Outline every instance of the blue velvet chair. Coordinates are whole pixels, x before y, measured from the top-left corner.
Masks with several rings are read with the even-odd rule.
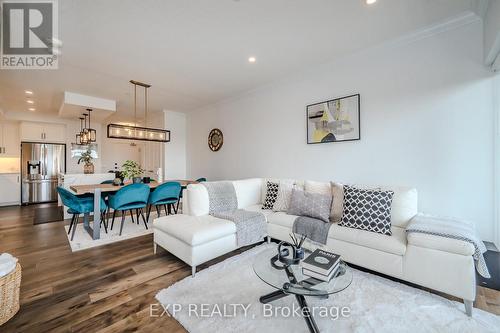
[[[109,201],[109,197],[113,195],[115,193],[109,192],[104,192],[101,194],[106,203],[107,205]],[[103,181],[99,184],[106,184],[110,185],[114,184],[114,180],[106,180],[104,181]],[[105,216],[107,220],[109,212],[109,206],[108,209],[104,212],[104,216]]]
[[[176,212],[178,211],[180,203],[182,199],[182,193],[185,188],[186,190],[186,186],[182,186],[181,191],[180,189],[179,199],[177,203]],[[195,181],[199,183],[203,182],[205,182],[208,180],[205,178],[199,178]]]
[[[117,210],[122,212],[122,217],[120,229],[120,236],[122,233],[125,220],[126,211],[130,211],[133,220],[133,210],[136,210],[137,214],[137,221],[139,224],[139,214],[142,218],[146,229],[148,229],[147,222],[142,211],[147,205],[150,192],[150,186],[139,183],[137,184],[132,184],[125,186],[119,190],[112,196],[109,199],[109,207],[114,209],[111,227],[112,231]]]
[[[148,222],[151,211],[151,207],[155,206],[157,212],[158,218],[160,215],[160,207],[163,206],[167,215],[171,214],[171,207],[175,208],[174,209],[174,213],[177,214],[177,210],[174,204],[178,203],[181,189],[181,186],[179,182],[167,182],[158,186],[150,193],[148,201],[148,207],[147,218]]]
[[[68,236],[72,230],[71,240],[73,241],[78,221],[79,215],[83,213],[84,218],[88,218],[90,214],[94,211],[94,200],[93,196],[83,196],[81,197],[77,196],[63,187],[57,187],[57,191],[59,195],[64,206],[68,207],[68,213],[73,215],[68,232]],[[102,197],[100,202],[101,212],[101,224],[105,223],[104,224],[106,234],[107,232],[107,224],[104,217],[104,213],[105,213],[108,207]]]

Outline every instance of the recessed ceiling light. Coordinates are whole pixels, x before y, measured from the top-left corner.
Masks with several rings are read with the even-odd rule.
[[[252,56],[248,58],[248,62],[251,63],[255,63],[256,62],[256,58]]]
[[[30,104],[34,104],[34,101],[32,100],[27,100],[27,103]]]
[[[28,95],[33,95],[33,91],[27,90],[25,90],[25,93]]]
[[[32,111],[36,111],[36,109],[34,108],[30,108],[27,110]]]
[[[377,0],[366,0],[366,4],[370,5],[376,3]]]

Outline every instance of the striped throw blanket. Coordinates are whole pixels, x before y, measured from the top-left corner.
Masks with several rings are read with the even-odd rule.
[[[470,243],[474,246],[475,251],[473,255],[477,272],[486,279],[491,277],[486,264],[483,254],[487,250],[483,242],[477,235],[473,225],[463,221],[455,220],[449,218],[435,217],[423,214],[419,214],[412,219],[406,230],[407,233],[419,233],[460,240]]]

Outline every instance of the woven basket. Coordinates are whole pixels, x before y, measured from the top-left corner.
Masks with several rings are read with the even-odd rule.
[[[19,302],[19,298],[21,279],[21,267],[19,263],[17,263],[15,270],[8,274],[0,278],[0,326],[2,325],[14,316],[18,311],[20,307]]]

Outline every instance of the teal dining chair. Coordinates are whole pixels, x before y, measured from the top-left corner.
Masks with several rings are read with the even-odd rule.
[[[102,192],[101,194],[107,205],[109,202],[109,198],[115,193],[111,192]],[[112,185],[114,184],[114,180],[106,180],[99,183],[102,184]],[[108,208],[104,213],[104,214],[106,217],[107,218],[109,214],[109,205]]]
[[[83,214],[84,218],[88,218],[90,214],[94,211],[94,200],[93,196],[84,196],[80,197],[74,194],[68,190],[62,187],[57,187],[57,191],[59,195],[64,206],[68,207],[68,213],[72,215],[70,226],[68,232],[68,236],[72,230],[71,237],[71,242],[74,238],[74,237],[79,217],[79,215]],[[108,232],[107,229],[108,225],[104,215],[107,209],[107,205],[101,196],[101,201],[100,205],[101,209],[101,225],[104,224],[106,234]]]
[[[158,217],[160,216],[161,205],[165,210],[166,215],[170,215],[172,206],[176,215],[177,213],[177,209],[174,204],[178,203],[181,189],[181,186],[179,182],[167,182],[158,186],[150,193],[148,201],[147,221],[149,221],[149,217],[151,212],[151,208],[154,206],[156,209]]]
[[[186,189],[186,186],[182,186],[180,191],[179,198],[178,203],[177,201],[176,212],[177,212],[179,208],[179,206],[183,196],[183,190]],[[202,182],[206,182],[207,180],[206,178],[202,177],[197,179],[196,182],[200,183]]]
[[[120,230],[120,235],[122,235],[123,228],[125,220],[126,211],[130,211],[133,222],[133,210],[137,210],[137,221],[139,224],[139,216],[141,216],[143,220],[146,229],[148,229],[147,221],[144,216],[143,209],[147,207],[150,190],[150,186],[140,183],[136,184],[131,184],[123,187],[112,196],[109,197],[109,207],[113,209],[113,214],[111,226],[112,231],[117,211],[121,211],[122,215]]]

